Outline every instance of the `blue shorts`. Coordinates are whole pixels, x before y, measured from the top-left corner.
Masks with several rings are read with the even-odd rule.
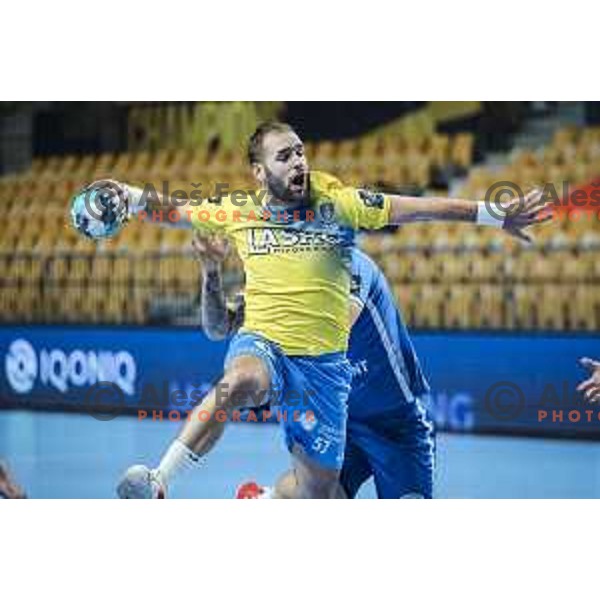
[[[416,497],[429,499],[433,497],[433,479],[435,456],[435,445],[433,427],[428,420],[417,417],[408,419],[406,413],[390,413],[371,418],[359,419],[349,419],[347,429],[347,438],[344,462],[340,479],[341,484],[349,498],[354,498],[360,488],[369,478],[373,476],[378,498],[393,499]]]
[[[299,446],[307,457],[324,469],[340,470],[344,459],[347,415],[347,403],[352,375],[350,366],[343,352],[318,356],[286,356],[278,346],[259,335],[248,333],[239,333],[231,342],[225,362],[226,369],[234,358],[251,355],[263,360],[269,372],[271,388],[265,398],[265,403],[269,403],[272,411],[276,411],[284,429],[286,444],[290,453],[295,446]]]

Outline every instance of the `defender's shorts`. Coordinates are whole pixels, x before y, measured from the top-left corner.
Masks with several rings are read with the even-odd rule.
[[[364,420],[350,419],[348,423],[345,456],[340,482],[349,498],[354,498],[362,485],[373,475],[377,495],[381,499],[420,498],[430,499],[433,495],[433,480],[435,456],[435,442],[432,424],[418,416],[411,418],[404,412],[383,414]]]

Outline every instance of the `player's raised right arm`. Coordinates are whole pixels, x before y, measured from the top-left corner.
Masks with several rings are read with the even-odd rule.
[[[191,227],[191,212],[193,208],[189,199],[177,199],[164,196],[151,187],[143,189],[125,184],[120,184],[125,186],[129,193],[129,210],[131,214],[136,215],[143,213],[152,218],[148,219],[153,222],[158,222],[166,225],[177,223],[179,227],[186,226]],[[169,219],[169,215],[174,211],[180,212],[178,219]]]
[[[171,226],[191,228],[194,209],[205,202],[199,198],[166,197],[156,191],[154,187],[149,185],[143,189],[120,181],[105,179],[96,181],[86,186],[79,191],[73,200],[76,206],[75,217],[80,216],[82,220],[110,223],[116,221],[121,225],[131,218]],[[169,218],[175,211],[179,213],[178,218]]]

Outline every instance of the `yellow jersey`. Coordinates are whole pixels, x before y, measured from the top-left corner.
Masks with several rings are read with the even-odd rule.
[[[355,232],[360,229],[376,229],[389,225],[390,199],[385,195],[343,186],[339,180],[325,173],[311,172],[309,202],[300,210],[269,207],[265,192],[256,192],[241,198],[233,194],[214,201],[204,201],[190,216],[193,227],[207,232],[225,235],[234,243],[242,261],[246,278],[244,331],[258,334],[275,343],[289,356],[314,356],[346,350],[350,331],[349,312],[351,252]]]

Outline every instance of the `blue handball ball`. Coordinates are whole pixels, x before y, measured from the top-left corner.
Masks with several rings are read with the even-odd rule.
[[[128,219],[128,197],[127,188],[111,181],[101,181],[92,184],[83,189],[74,196],[71,202],[70,215],[72,224],[78,233],[90,239],[99,240],[115,237],[123,228],[126,224]]]

